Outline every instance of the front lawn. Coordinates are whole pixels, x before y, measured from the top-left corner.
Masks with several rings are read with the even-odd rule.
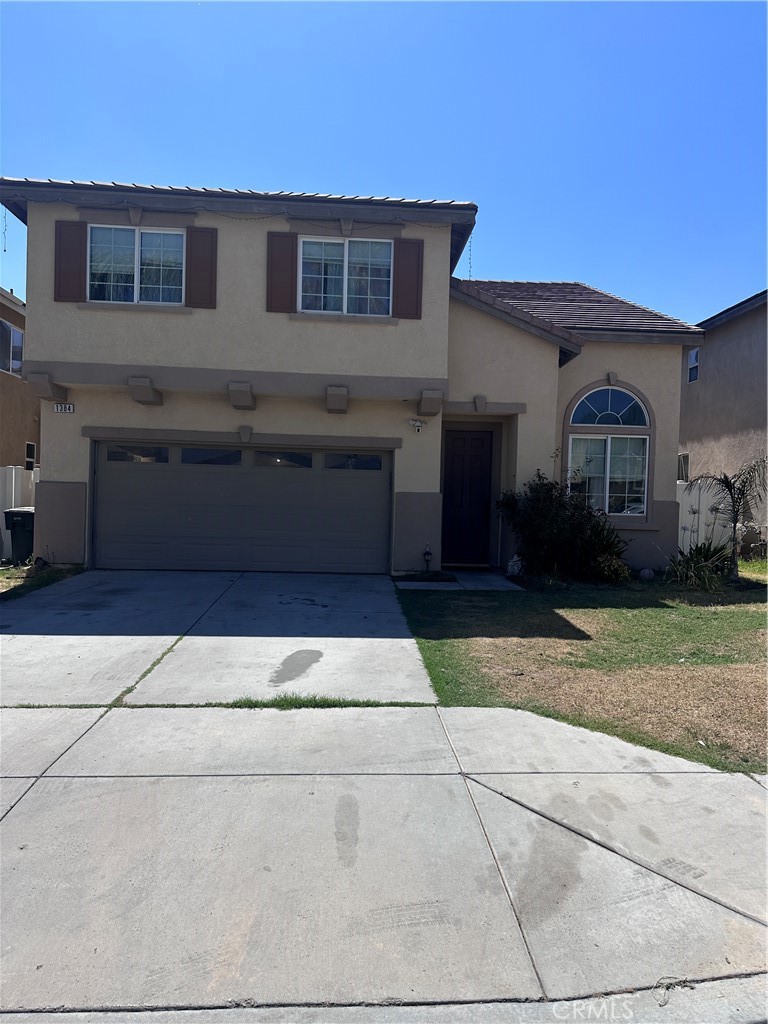
[[[721,594],[700,594],[657,582],[616,587],[580,585],[526,592],[461,592],[401,591],[399,596],[441,704],[449,706],[500,706],[522,708],[599,730],[725,770],[765,772],[766,737],[765,590],[728,590]]]

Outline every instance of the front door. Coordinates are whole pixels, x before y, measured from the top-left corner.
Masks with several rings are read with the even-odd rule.
[[[444,468],[442,561],[446,564],[489,565],[493,431],[450,429],[445,432],[445,464]]]

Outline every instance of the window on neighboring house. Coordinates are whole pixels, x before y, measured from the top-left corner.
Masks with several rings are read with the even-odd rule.
[[[616,515],[645,515],[647,507],[647,474],[650,437],[641,430],[650,428],[648,414],[638,399],[629,392],[614,386],[595,390],[580,400],[571,415],[570,426],[580,428],[569,436],[568,482],[570,491],[581,495],[594,508]]]
[[[392,264],[393,246],[392,241],[348,239],[338,240],[303,238],[300,243],[299,310],[308,311],[363,315],[390,316],[392,303]]]
[[[25,446],[25,470],[34,470],[36,462],[36,444],[27,442]]]
[[[89,229],[88,276],[88,299],[95,302],[152,303],[181,305],[183,301],[184,255],[185,232],[178,231],[92,225]]]
[[[699,374],[699,348],[697,347],[690,350],[688,354],[688,382],[690,383],[698,380]]]
[[[23,356],[24,332],[4,320],[0,320],[0,369],[17,375],[21,374]]]
[[[677,476],[678,482],[689,482],[689,453],[680,453],[678,456],[678,469]]]

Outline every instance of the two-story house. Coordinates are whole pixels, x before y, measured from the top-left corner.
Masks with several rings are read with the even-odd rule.
[[[391,572],[423,568],[425,548],[432,550],[432,569],[442,564],[501,565],[514,550],[494,508],[500,490],[521,485],[537,470],[567,474],[589,501],[607,511],[630,543],[626,556],[633,566],[661,565],[677,543],[676,479],[681,347],[702,333],[696,328],[581,284],[459,281],[451,277],[474,225],[476,207],[471,203],[7,179],[0,181],[2,203],[28,225],[28,320],[24,375],[41,398],[45,459],[37,499],[35,553],[53,562],[84,562],[95,567]]]

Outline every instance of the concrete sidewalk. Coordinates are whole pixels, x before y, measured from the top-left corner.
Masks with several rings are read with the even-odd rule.
[[[3,823],[3,1008],[13,1022],[48,1020],[47,1010],[65,1009],[68,1021],[134,1020],[164,1024],[238,1024],[418,1024],[616,1019],[650,1022],[758,1021],[765,1016],[765,789],[749,777],[730,775],[515,710],[423,708],[278,711],[214,709],[12,709],[3,711],[3,796],[9,809]]]

